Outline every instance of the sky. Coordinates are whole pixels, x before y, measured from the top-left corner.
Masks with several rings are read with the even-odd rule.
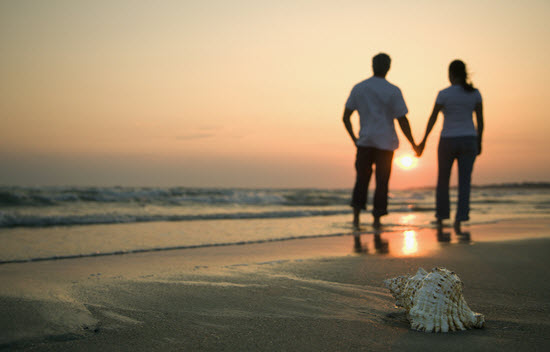
[[[343,108],[352,86],[372,75],[371,58],[379,52],[387,52],[393,60],[387,79],[401,88],[409,110],[408,116],[415,139],[421,140],[438,91],[448,86],[447,70],[450,62],[458,58],[466,62],[472,81],[483,95],[485,120],[483,153],[475,162],[473,184],[536,181],[550,181],[548,92],[550,52],[550,2],[546,0],[484,0],[354,1],[250,0],[160,1],[118,0],[80,1],[0,0],[0,185],[90,185],[220,187],[309,187],[348,188],[353,186],[355,149],[342,123]],[[395,164],[390,182],[391,188],[434,186],[437,169],[436,149],[443,118],[441,114],[416,168],[404,169]],[[414,152],[398,128],[401,144],[395,159]],[[357,132],[359,120],[356,113],[351,118]]]

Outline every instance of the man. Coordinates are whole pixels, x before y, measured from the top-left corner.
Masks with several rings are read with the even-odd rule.
[[[373,164],[376,165],[375,177],[376,181],[373,210],[373,226],[378,229],[381,225],[380,217],[387,214],[388,192],[388,185],[394,151],[400,144],[395,130],[394,121],[397,118],[402,131],[413,147],[416,148],[407,117],[408,110],[399,87],[388,82],[385,78],[390,68],[391,60],[387,54],[381,53],[372,58],[373,76],[361,82],[354,86],[346,103],[343,119],[344,124],[357,149],[355,166],[356,170],[356,180],[352,196],[351,206],[353,207],[353,224],[355,228],[359,228],[359,218],[361,209],[366,209],[368,187],[372,171]],[[359,138],[355,136],[350,118],[355,109],[359,112],[360,125]]]

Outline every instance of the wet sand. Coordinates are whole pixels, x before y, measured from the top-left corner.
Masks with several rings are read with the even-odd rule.
[[[37,262],[0,265],[0,349],[11,350],[48,351],[93,350],[143,351],[220,350],[310,350],[321,351],[354,350],[380,351],[393,350],[482,350],[487,351],[548,350],[550,346],[550,257],[550,221],[513,221],[465,227],[470,236],[458,236],[449,229],[439,233],[434,229],[408,230],[361,235],[357,244],[352,236],[306,239],[279,242]],[[482,329],[442,334],[424,333],[410,330],[404,312],[394,307],[393,299],[381,283],[387,278],[414,272],[420,267],[429,268],[443,266],[456,272],[465,284],[464,295],[471,309],[486,316],[486,326]]]

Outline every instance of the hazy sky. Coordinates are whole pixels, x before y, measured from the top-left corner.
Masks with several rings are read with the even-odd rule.
[[[549,126],[548,110],[550,73],[550,2],[546,0],[387,1],[258,1],[115,1],[48,1],[0,0],[0,184],[214,186],[289,187],[352,187],[354,179],[354,148],[340,120],[344,103],[353,85],[371,75],[371,56],[386,51],[393,59],[387,79],[402,88],[415,138],[421,139],[438,91],[448,86],[447,66],[455,57],[465,61],[484,100],[486,127],[483,155],[476,161],[473,182],[477,184],[524,181],[550,181]],[[397,188],[435,184],[437,143],[443,117],[441,115],[416,169],[405,171],[395,166],[390,185]],[[399,129],[401,144],[396,156],[413,152]],[[357,131],[357,115],[352,118]]]

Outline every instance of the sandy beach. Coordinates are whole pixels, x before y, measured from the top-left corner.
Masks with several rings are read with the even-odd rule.
[[[541,351],[550,349],[550,258],[550,220],[525,221],[521,220],[464,227],[470,235],[457,237],[451,230],[438,234],[435,229],[424,229],[413,232],[399,231],[360,235],[360,249],[355,244],[353,236],[304,239],[277,242],[23,263],[0,264],[0,349],[7,350],[47,351],[96,350],[111,351],[195,351],[291,350],[340,351],[432,350]],[[404,274],[412,274],[420,267],[428,269],[440,265],[456,272],[465,284],[464,295],[471,309],[486,316],[486,326],[482,329],[440,334],[411,331],[403,310],[395,308],[393,299],[383,284],[384,279]]]

